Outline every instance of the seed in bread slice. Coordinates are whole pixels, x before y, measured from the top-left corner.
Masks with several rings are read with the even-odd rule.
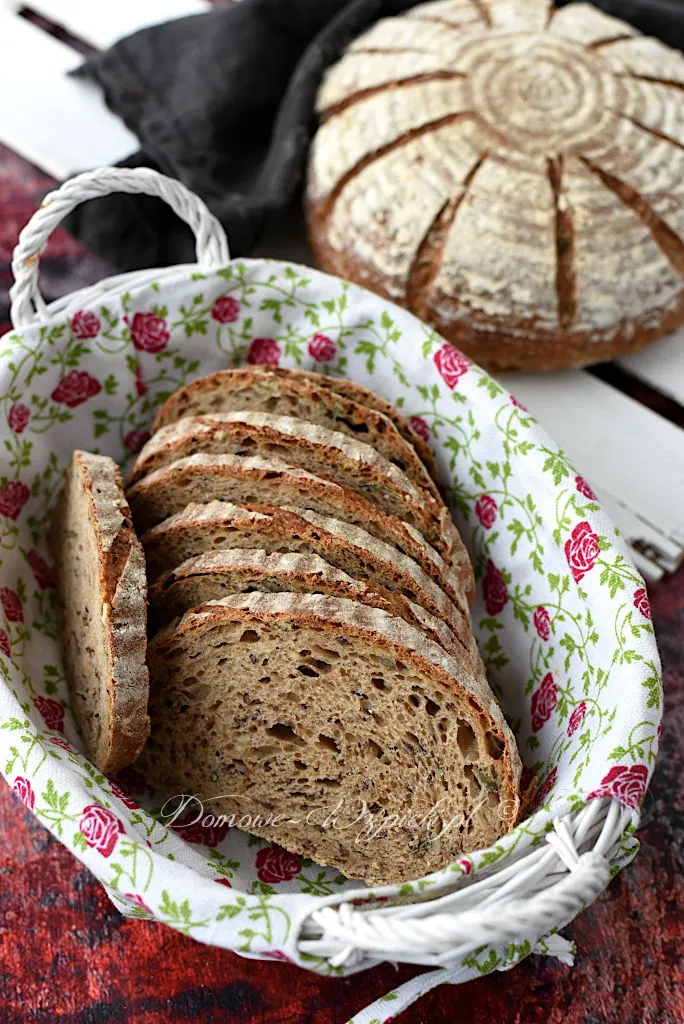
[[[165,406],[173,401],[176,414],[163,425],[189,417],[250,411],[296,418],[340,433],[371,445],[391,463],[403,471],[415,486],[426,488],[436,500],[441,500],[441,495],[412,443],[406,440],[386,415],[326,388],[317,387],[313,382],[293,374],[276,377],[251,368],[219,372],[183,388],[168,400]]]
[[[130,488],[127,494],[139,533],[182,511],[188,504],[218,500],[244,505],[285,505],[305,508],[357,525],[414,559],[439,586],[450,587],[456,601],[461,588],[469,604],[473,601],[474,581],[469,557],[457,531],[452,535],[453,545],[446,536],[440,538],[437,551],[411,526],[386,513],[349,488],[291,465],[273,455],[268,458],[198,454],[180,460],[148,475]]]
[[[239,408],[271,412],[276,411],[324,424],[324,412],[316,407],[310,409],[304,404],[301,412],[285,411],[280,408],[281,397],[276,403],[263,406],[259,403],[264,386],[268,386],[272,396],[274,383],[278,385],[279,395],[287,398],[289,410],[300,406],[303,386],[326,392],[377,414],[389,421],[400,435],[417,453],[433,480],[437,480],[434,457],[426,441],[414,431],[408,418],[404,416],[390,403],[369,389],[349,379],[333,377],[309,371],[275,368],[263,366],[219,371],[195,380],[174,392],[159,409],[152,426],[152,433],[182,417],[237,410]],[[347,430],[341,425],[339,411],[335,406],[332,410],[337,426],[332,428],[356,435],[364,418],[357,408],[342,413],[343,419],[348,419]],[[378,438],[383,432],[383,419],[370,426],[371,442],[377,446]],[[238,391],[242,405],[236,405],[234,396]],[[265,384],[256,384],[254,379],[257,375]],[[323,401],[317,393],[315,402]],[[326,411],[332,408],[326,404]],[[391,456],[383,452],[392,461]]]
[[[144,552],[134,532],[131,513],[125,499],[119,469],[110,458],[76,450],[65,476],[65,485],[59,496],[50,532],[50,548],[56,564],[57,593],[71,702],[90,760],[103,772],[114,773],[136,759],[150,731],[147,713],[148,675],[146,664],[146,581]]]
[[[208,552],[189,559],[166,574],[150,588],[148,617],[151,635],[174,618],[197,606],[231,595],[252,592],[284,592],[322,594],[350,599],[369,606],[380,608],[420,629],[433,641],[458,658],[475,652],[468,649],[472,639],[465,629],[463,639],[459,640],[447,625],[401,594],[391,592],[380,585],[353,578],[318,555],[299,551],[275,552],[252,548],[238,548]]]
[[[258,546],[269,551],[297,551],[316,554],[354,578],[378,583],[420,605],[433,615],[443,619],[462,637],[469,637],[469,620],[440,587],[431,580],[414,561],[360,528],[302,509],[273,510],[266,515],[251,516],[234,512],[230,505],[226,511],[220,501],[203,505],[192,505],[143,536],[142,542],[146,552],[149,580],[155,580],[160,571],[172,570],[191,556],[229,548],[252,548],[257,546],[254,537],[258,535]]]
[[[228,597],[192,612],[156,636],[149,647],[152,735],[138,764],[152,783],[172,794],[194,792],[216,813],[228,816],[241,828],[374,885],[404,881],[441,868],[465,852],[490,845],[515,824],[519,810],[520,761],[512,735],[482,674],[475,675],[466,659],[457,661],[403,620],[351,600],[315,595],[257,593]]]
[[[198,453],[269,457],[275,455],[308,471],[343,484],[375,504],[386,513],[397,516],[415,528],[431,543],[445,534],[450,539],[457,531],[448,509],[423,488],[416,488],[404,473],[378,453],[371,445],[351,439],[342,434],[289,417],[253,412],[239,412],[185,418],[159,430],[141,450],[129,474],[128,486],[150,473],[179,459]]]

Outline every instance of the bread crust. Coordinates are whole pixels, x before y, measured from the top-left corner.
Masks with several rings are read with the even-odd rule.
[[[187,417],[242,411],[261,412],[297,418],[373,446],[377,452],[405,473],[415,486],[427,489],[435,500],[442,500],[438,489],[412,441],[406,440],[386,415],[332,389],[318,386],[309,378],[296,373],[269,374],[248,368],[244,369],[220,371],[185,386],[169,398],[159,411],[153,425],[153,432]]]
[[[684,123],[680,114],[684,58],[674,50],[584,3],[555,11],[550,3],[492,2],[489,20],[468,17],[445,0],[381,21],[352,43],[344,57],[328,70],[316,102],[322,120],[311,149],[307,193],[308,233],[316,261],[324,270],[352,280],[409,309],[481,365],[493,371],[547,371],[580,366],[641,350],[684,323]]]
[[[254,538],[255,547],[209,551],[190,558],[166,573],[150,588],[149,597],[151,633],[196,605],[227,596],[251,591],[307,593],[346,598],[373,607],[380,608],[422,630],[436,643],[455,656],[476,655],[476,646],[471,650],[472,637],[468,629],[464,627],[458,638],[451,628],[402,595],[390,591],[379,584],[354,578],[316,554],[295,552],[290,553],[270,552],[257,548],[258,538]],[[194,597],[193,584],[204,585],[212,595],[197,601]]]
[[[240,387],[248,386],[254,380],[265,379],[280,383],[281,387],[297,389],[306,384],[316,391],[324,390],[347,399],[358,407],[364,407],[388,419],[408,444],[414,448],[434,481],[438,482],[434,455],[425,440],[414,431],[408,419],[395,409],[393,405],[366,387],[347,378],[338,378],[309,371],[261,366],[220,371],[197,379],[174,392],[159,409],[152,424],[152,433],[186,415],[188,410],[200,407],[229,381]]]
[[[147,633],[146,626],[146,606],[147,588],[144,552],[134,530],[130,508],[126,502],[119,468],[111,458],[75,450],[68,474],[75,474],[86,499],[88,519],[82,526],[92,534],[99,556],[97,569],[100,583],[101,609],[93,609],[93,614],[100,615],[108,661],[107,679],[109,715],[107,728],[103,722],[98,749],[87,751],[89,757],[101,771],[112,774],[136,760],[149,734],[150,723],[147,713],[149,682],[146,660]],[[64,544],[67,529],[66,486],[59,497],[50,532],[50,547],[57,569],[57,591],[62,613],[71,597],[68,587],[70,582]]]
[[[452,528],[436,536],[434,548],[411,526],[388,514],[350,488],[287,463],[274,456],[269,458],[198,454],[189,456],[146,476],[128,490],[128,497],[139,531],[149,531],[163,520],[180,512],[184,506],[163,500],[173,483],[180,483],[187,489],[188,503],[192,502],[189,485],[203,486],[202,498],[230,500],[237,484],[247,484],[261,495],[272,495],[272,499],[251,501],[245,504],[275,504],[286,489],[295,494],[297,505],[359,525],[373,535],[395,546],[417,562],[439,586],[444,578],[451,585],[451,572],[455,577],[453,587],[462,589],[468,605],[472,603],[474,592],[474,578],[469,556],[447,510],[445,516]]]

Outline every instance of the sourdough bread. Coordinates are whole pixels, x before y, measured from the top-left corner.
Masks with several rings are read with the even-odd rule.
[[[312,381],[295,373],[277,376],[249,368],[222,371],[201,379],[181,389],[169,398],[156,417],[154,432],[173,422],[191,417],[251,411],[294,418],[332,430],[371,445],[381,455],[403,472],[415,486],[427,488],[436,500],[442,500],[436,486],[412,443],[404,439],[390,419],[382,413],[326,388],[317,387]]]
[[[346,378],[337,378],[309,371],[260,366],[218,372],[195,380],[174,392],[159,409],[152,426],[153,433],[162,427],[185,416],[225,410],[210,406],[223,391],[227,377],[232,378],[242,383],[257,373],[266,380],[279,382],[289,386],[291,381],[307,383],[318,390],[323,389],[386,417],[405,440],[414,447],[433,480],[437,479],[434,457],[427,443],[413,428],[409,419],[401,414],[393,405],[369,389],[354,381]]]
[[[157,636],[149,646],[151,737],[138,764],[150,781],[172,794],[193,791],[218,814],[235,815],[235,825],[371,884],[401,882],[441,868],[467,850],[487,847],[515,824],[520,809],[520,763],[513,738],[483,675],[475,675],[466,660],[456,661],[403,620],[347,599],[311,595],[256,593],[225,598],[188,614]]]
[[[432,614],[445,619],[460,636],[470,623],[465,612],[451,601],[445,592],[426,575],[414,561],[361,529],[303,509],[282,510],[280,516],[270,515],[270,522],[252,516],[247,534],[235,528],[236,516],[224,515],[220,501],[203,506],[190,506],[171,522],[161,524],[159,530],[143,535],[142,541],[146,552],[149,579],[155,579],[160,565],[165,569],[172,569],[188,558],[214,550],[239,547],[256,547],[253,536],[259,526],[259,546],[265,550],[285,552],[292,550],[318,554],[331,564],[357,579],[373,581],[419,604]]]
[[[277,507],[266,505],[237,506],[226,502],[215,501],[202,505],[189,505],[180,513],[163,522],[143,536],[151,577],[157,577],[160,564],[164,570],[174,568],[187,558],[204,552],[237,548],[263,548],[269,551],[295,551],[315,553],[356,578],[372,579],[375,561],[380,558],[406,570],[424,590],[436,586],[448,596],[460,614],[463,630],[470,632],[469,609],[461,588],[453,585],[448,572],[428,574],[411,558],[358,526],[305,509],[292,506]],[[461,635],[461,626],[456,631]]]
[[[50,533],[50,545],[56,568],[57,594],[71,702],[89,759],[103,772],[113,773],[135,760],[150,731],[147,713],[148,675],[146,664],[146,585],[144,553],[133,529],[131,513],[124,496],[119,469],[110,458],[76,450],[65,476],[65,484],[57,502]]]
[[[316,261],[325,270],[364,285],[408,308],[482,365],[494,370],[550,370],[600,361],[643,348],[684,322],[684,56],[583,2],[557,8],[539,0],[489,0],[475,3],[444,0],[418,4],[402,16],[382,19],[352,43],[339,62],[328,69],[316,100],[321,123],[311,146],[307,193],[309,235]]]
[[[149,622],[151,636],[171,620],[196,607],[227,596],[255,591],[266,593],[284,592],[318,594],[350,599],[372,607],[380,608],[422,630],[431,641],[438,644],[455,657],[476,656],[468,631],[464,629],[463,639],[459,640],[447,625],[399,593],[393,592],[378,584],[354,578],[319,556],[299,550],[277,551],[252,548],[237,548],[212,551],[190,558],[166,574],[151,587],[149,595]]]
[[[200,453],[268,457],[274,454],[313,473],[339,482],[371,501],[384,511],[403,519],[430,540],[435,532],[444,529],[445,513],[454,530],[449,514],[441,499],[436,500],[423,488],[415,487],[404,473],[382,456],[370,445],[334,431],[290,417],[248,411],[185,418],[159,430],[144,446],[132,467],[128,481],[129,485],[150,473],[179,459]]]
[[[474,580],[469,557],[457,530],[445,522],[445,531],[436,535],[434,549],[413,527],[386,513],[351,489],[293,466],[274,456],[268,458],[197,454],[180,460],[148,475],[128,489],[127,496],[140,534],[181,511],[190,503],[206,503],[217,500],[243,505],[286,505],[309,509],[359,526],[417,561],[427,574],[440,585],[450,575],[444,572],[444,562],[453,572],[455,590],[460,585],[470,604],[474,590]],[[154,560],[147,568],[154,570]]]

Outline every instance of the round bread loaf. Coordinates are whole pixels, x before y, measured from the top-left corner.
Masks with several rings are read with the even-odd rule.
[[[322,268],[367,286],[410,309],[481,364],[495,370],[545,370],[585,364],[640,349],[684,322],[684,56],[585,3],[556,10],[544,0],[440,0],[416,6],[400,17],[384,19],[355,41],[326,75],[316,103],[322,123],[312,145],[308,182],[308,224],[313,251]]]

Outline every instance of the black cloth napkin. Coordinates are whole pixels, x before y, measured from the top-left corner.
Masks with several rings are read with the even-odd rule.
[[[308,146],[315,126],[314,101],[324,70],[339,57],[350,41],[380,18],[396,15],[415,5],[416,0],[244,0],[231,6],[144,29],[116,43],[111,49],[91,59],[74,73],[100,84],[108,104],[140,140],[141,150],[120,164],[127,167],[150,166],[178,179],[203,198],[227,230],[232,255],[249,254],[271,220],[284,212],[297,198],[302,181]],[[189,231],[161,201],[146,197],[117,195],[85,203],[68,218],[65,227],[92,251],[121,271],[193,261],[194,243]],[[684,50],[684,0],[593,0],[598,7]]]

